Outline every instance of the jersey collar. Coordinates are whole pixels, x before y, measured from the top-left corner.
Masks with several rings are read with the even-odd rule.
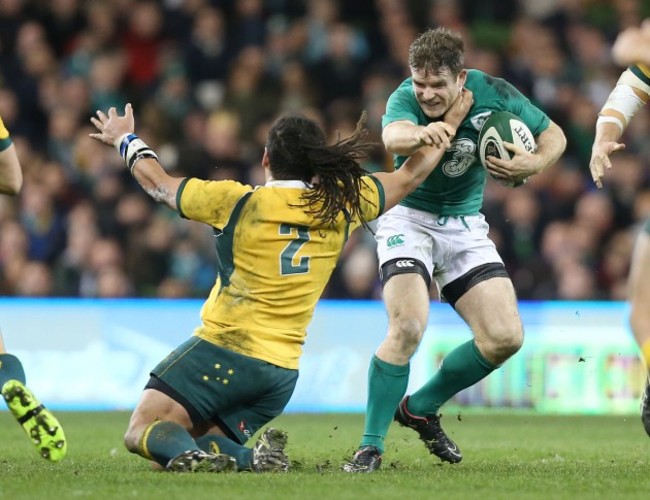
[[[265,187],[272,187],[293,188],[297,188],[308,189],[313,187],[303,181],[297,180],[274,180],[268,181],[265,185]]]

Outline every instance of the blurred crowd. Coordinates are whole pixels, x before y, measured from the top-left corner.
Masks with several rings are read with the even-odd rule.
[[[211,228],[182,219],[168,208],[156,205],[135,183],[115,151],[89,138],[91,116],[96,110],[133,103],[138,134],[157,152],[164,167],[175,175],[237,180],[255,185],[263,184],[262,154],[268,127],[280,113],[298,111],[319,120],[333,140],[351,133],[362,110],[367,110],[372,140],[381,142],[380,123],[388,95],[408,73],[408,46],[425,27],[445,26],[463,32],[466,45],[466,66],[508,79],[562,127],[568,138],[567,152],[556,165],[521,187],[510,190],[488,179],[484,209],[492,234],[522,299],[623,299],[635,234],[650,213],[650,111],[644,108],[633,120],[624,138],[627,149],[615,157],[603,190],[594,189],[588,166],[597,114],[622,70],[611,63],[610,47],[618,31],[650,16],[650,2],[632,0],[247,0],[0,0],[0,114],[13,137],[24,171],[25,185],[18,198],[0,197],[0,295],[13,296],[116,297],[203,297],[214,283],[216,257]],[[352,235],[325,295],[330,298],[380,298],[373,234],[359,231]],[[369,170],[390,169],[391,162],[379,143],[366,166]]]

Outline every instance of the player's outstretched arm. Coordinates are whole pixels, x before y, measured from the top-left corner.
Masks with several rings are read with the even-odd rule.
[[[119,116],[114,107],[110,108],[107,114],[97,110],[97,118],[91,117],[91,121],[100,132],[91,134],[89,136],[115,147],[125,161],[131,172],[143,189],[156,201],[166,204],[173,209],[177,209],[176,200],[176,195],[183,178],[173,177],[167,174],[161,166],[155,153],[140,139],[134,133],[134,119],[132,105],[126,104],[124,116]]]
[[[440,122],[434,122],[426,126],[418,125],[406,120],[389,123],[384,129],[382,133],[382,140],[388,153],[406,156],[410,156],[424,146],[433,146],[441,148],[444,150],[448,148],[450,144],[448,135],[441,131],[437,124]]]
[[[596,134],[592,148],[592,153],[590,163],[590,169],[592,177],[598,188],[602,188],[602,180],[607,169],[612,167],[610,156],[614,153],[623,149],[625,145],[619,141],[631,119],[650,99],[650,82],[645,73],[636,74],[632,69],[628,69],[623,72],[600,112],[596,126]],[[641,71],[640,67],[636,66],[633,70]]]
[[[385,196],[385,211],[393,207],[409,194],[431,174],[446,152],[444,147],[432,146],[421,146],[413,153],[409,157],[399,169],[390,173],[384,172],[373,174],[383,184]],[[428,126],[436,129],[436,134],[444,137],[448,143],[452,140],[459,125],[467,114],[473,103],[473,93],[465,89],[459,96],[445,116],[444,121],[434,122]]]
[[[382,131],[382,140],[388,153],[404,156],[410,156],[421,148],[428,146],[434,146],[445,150],[449,148],[451,139],[448,135],[441,131],[437,124],[440,122],[433,122],[425,126],[416,124],[407,120],[400,120],[387,124]],[[444,122],[454,125],[456,129],[461,123],[452,124],[449,115],[454,113],[454,108],[453,104],[444,116]],[[459,94],[456,101],[471,94],[469,90],[464,88]],[[466,113],[462,116],[461,121],[466,115]]]
[[[391,154],[395,154],[407,156],[418,150],[421,146],[420,142],[415,138],[418,130],[424,128],[406,120],[400,120],[389,124],[382,130],[382,141],[387,152]]]

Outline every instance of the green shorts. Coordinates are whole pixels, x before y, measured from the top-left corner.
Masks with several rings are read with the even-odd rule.
[[[650,218],[647,218],[644,223],[643,228],[644,231],[648,234],[650,234]]]
[[[298,370],[287,369],[234,352],[195,336],[180,345],[152,370],[150,380],[146,387],[165,393],[185,408],[196,425],[212,421],[232,438],[243,444],[260,428],[282,413],[294,390],[298,377]]]

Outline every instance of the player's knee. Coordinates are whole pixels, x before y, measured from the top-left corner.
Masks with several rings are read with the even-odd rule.
[[[399,350],[404,354],[412,355],[418,347],[426,325],[419,319],[415,317],[398,316],[391,319],[389,327],[389,334],[397,345]]]
[[[133,453],[139,453],[139,446],[142,429],[137,429],[130,425],[123,437],[123,442],[127,450]]]
[[[505,336],[501,343],[500,349],[502,353],[507,359],[518,352],[522,346],[524,337],[522,328],[515,328]]]
[[[496,331],[496,330],[491,331],[489,335],[485,336],[482,342],[476,339],[481,351],[488,360],[495,364],[500,365],[520,350],[523,344],[523,330],[520,325],[515,327],[514,325],[509,327],[505,326]]]

